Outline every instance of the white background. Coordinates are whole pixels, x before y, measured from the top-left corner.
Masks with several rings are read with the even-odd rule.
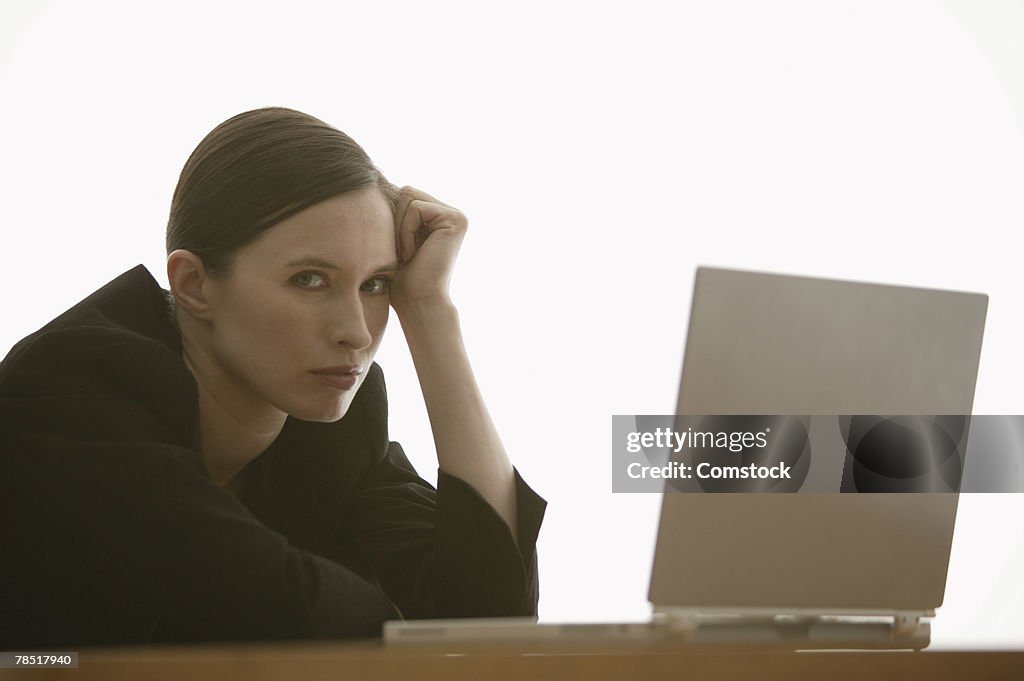
[[[551,503],[539,545],[543,620],[643,619],[659,499],[654,495],[612,495],[609,463],[611,414],[670,413],[675,403],[694,266],[705,264],[984,292],[992,296],[974,410],[979,413],[1024,413],[1019,381],[1024,368],[1019,233],[1024,214],[1024,2],[851,2],[557,3],[496,10],[487,3],[131,3],[0,1],[0,226],[2,237],[0,352],[115,276],[142,261],[165,286],[163,232],[176,176],[193,147],[215,124],[246,109],[279,104],[312,113],[354,136],[396,184],[413,184],[464,210],[472,222],[453,284],[474,366],[508,450],[524,476]],[[945,600],[932,629],[934,646],[1024,646],[1024,503],[1018,495],[971,495],[962,499]],[[437,474],[429,429],[401,332],[395,323],[378,357],[389,377],[393,438],[402,442],[428,480]]]

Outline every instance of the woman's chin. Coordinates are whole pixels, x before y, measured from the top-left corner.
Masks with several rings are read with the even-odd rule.
[[[326,423],[338,421],[346,414],[351,403],[351,400],[341,399],[330,404],[326,404],[307,406],[297,409],[288,411],[289,415],[300,420],[314,422],[322,422]]]

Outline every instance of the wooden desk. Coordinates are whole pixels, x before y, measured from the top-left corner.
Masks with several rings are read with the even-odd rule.
[[[508,678],[535,681],[671,679],[713,681],[738,680],[788,681],[810,679],[827,681],[905,679],[949,680],[1024,679],[1024,651],[988,652],[973,651],[955,652],[791,652],[717,646],[695,647],[655,644],[594,648],[575,646],[502,646],[386,647],[378,643],[311,644],[311,643],[147,649],[106,649],[80,650],[78,669],[0,670],[0,680],[13,679],[95,681],[187,681],[212,678],[218,681],[401,680],[501,681]]]

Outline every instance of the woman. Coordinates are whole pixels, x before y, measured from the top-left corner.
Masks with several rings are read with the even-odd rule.
[[[400,618],[533,614],[537,603],[535,542],[545,506],[512,468],[475,385],[447,284],[468,221],[459,211],[416,189],[392,187],[353,140],[317,119],[289,109],[273,108],[241,113],[212,130],[187,160],[173,198],[167,232],[169,293],[140,265],[114,280],[14,347],[0,367],[0,505],[7,547],[0,562],[0,649],[187,641],[319,638],[379,635],[383,620]],[[418,477],[397,443],[388,441],[384,379],[374,360],[391,306],[398,316],[411,351],[427,407],[440,464],[437,491]]]

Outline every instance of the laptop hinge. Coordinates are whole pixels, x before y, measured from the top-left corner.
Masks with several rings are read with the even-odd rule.
[[[913,636],[920,630],[924,616],[920,613],[906,613],[902,614],[895,614],[894,619],[893,630],[894,636],[898,637]]]

